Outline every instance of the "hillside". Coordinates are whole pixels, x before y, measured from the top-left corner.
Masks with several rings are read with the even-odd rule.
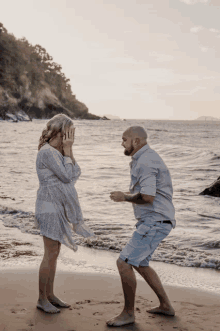
[[[33,118],[50,118],[58,113],[64,113],[72,118],[87,119],[100,119],[101,117],[91,114],[85,104],[77,100],[71,89],[70,80],[66,78],[60,65],[54,62],[52,56],[49,55],[44,48],[39,45],[32,46],[25,38],[20,39],[16,39],[13,34],[9,34],[5,27],[0,22],[0,118],[3,120],[11,119],[15,121],[20,120],[30,120]],[[104,116],[102,119],[106,119]]]

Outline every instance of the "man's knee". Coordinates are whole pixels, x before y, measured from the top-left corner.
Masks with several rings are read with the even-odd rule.
[[[149,266],[144,266],[134,267],[137,272],[138,270],[138,273],[142,275],[143,274],[147,274],[150,270],[150,266],[148,265]]]
[[[124,271],[132,268],[132,266],[127,263],[119,257],[117,260],[117,266],[119,271],[122,272]]]

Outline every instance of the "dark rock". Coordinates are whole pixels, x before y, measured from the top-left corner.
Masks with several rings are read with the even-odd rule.
[[[220,176],[219,176],[216,181],[213,182],[209,187],[202,191],[199,195],[207,195],[216,197],[220,197]]]
[[[20,88],[20,92],[14,92],[7,90],[0,86],[0,119],[13,122],[24,121],[30,121],[34,118],[41,119],[50,119],[55,115],[61,113],[65,114],[71,118],[78,119],[86,119],[91,120],[108,119],[106,118],[91,114],[85,104],[81,102],[75,98],[72,99],[71,103],[68,103],[68,99],[62,98],[62,103],[60,100],[52,91],[46,82],[33,93],[29,88],[30,84],[26,76],[26,84],[24,88]]]

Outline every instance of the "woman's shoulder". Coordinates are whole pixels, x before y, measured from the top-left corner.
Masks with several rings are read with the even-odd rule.
[[[47,143],[43,145],[38,152],[38,155],[42,155],[46,153],[50,153],[51,152],[50,145]]]
[[[49,150],[50,148],[50,147],[49,143],[45,143],[41,148],[40,151]]]
[[[56,157],[61,158],[63,157],[61,153],[55,148],[49,145],[51,144],[47,143],[46,144],[42,146],[38,153],[38,156],[41,157]]]
[[[38,156],[37,154],[38,157],[48,156],[52,154],[53,152],[50,145],[47,143],[43,145],[38,152]]]
[[[48,153],[46,152],[50,153],[53,152],[55,153],[59,153],[60,155],[60,153],[57,149],[53,147],[48,143],[47,143],[43,145],[39,151],[39,152]]]

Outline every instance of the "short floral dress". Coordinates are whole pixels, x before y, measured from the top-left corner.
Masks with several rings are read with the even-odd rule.
[[[77,250],[77,246],[73,239],[72,230],[76,233],[85,237],[95,236],[93,232],[89,227],[85,225],[76,190],[74,186],[81,173],[80,168],[76,161],[74,165],[70,157],[64,156],[56,149],[46,143],[37,154],[36,165],[37,174],[39,179],[39,188],[37,192],[37,196],[35,212],[35,224],[36,228],[40,229],[40,234],[44,236],[59,242],[67,246],[75,251]]]

